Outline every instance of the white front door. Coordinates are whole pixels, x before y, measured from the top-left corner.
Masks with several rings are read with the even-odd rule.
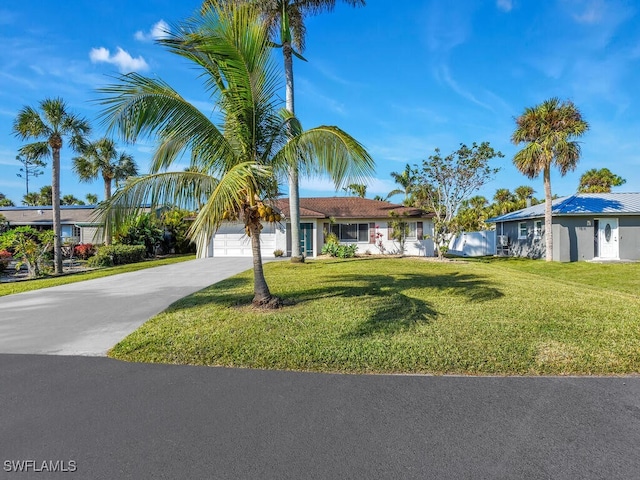
[[[615,259],[619,257],[618,226],[618,218],[601,218],[599,221],[599,231],[598,235],[599,255],[600,258]]]

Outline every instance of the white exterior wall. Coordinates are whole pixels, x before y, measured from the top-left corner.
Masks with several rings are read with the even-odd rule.
[[[204,249],[198,247],[198,257],[203,258],[219,256],[251,256],[251,239],[245,234],[243,224],[236,222],[225,222]],[[278,249],[287,252],[287,237],[284,223],[273,225],[265,225],[261,235],[262,256],[266,258],[274,258],[273,252]],[[419,219],[423,224],[423,240],[407,239],[405,246],[405,255],[412,256],[434,256],[433,231],[433,222],[429,219]],[[373,223],[378,227],[377,231],[383,236],[381,237],[384,253],[393,254],[398,252],[399,244],[388,237],[388,222],[374,219],[355,219],[353,220],[339,220],[334,224]],[[303,219],[303,223],[311,223],[313,227],[313,256],[317,257],[321,252],[324,242],[324,224],[328,223],[328,219]],[[357,244],[357,253],[362,255],[368,252],[372,254],[381,254],[380,249],[368,241],[354,242],[340,241],[345,244],[352,243]]]
[[[377,227],[376,232],[382,235],[379,240],[382,240],[383,253],[376,245],[368,240],[361,242],[347,241],[341,240],[340,243],[345,244],[349,244],[353,243],[357,244],[357,253],[361,255],[366,253],[367,251],[371,254],[397,254],[400,246],[398,242],[389,237],[388,220],[380,221],[380,219],[355,219],[351,220],[338,220],[333,224],[374,223]],[[433,222],[429,219],[407,219],[411,222],[421,221],[423,224],[423,240],[417,240],[417,238],[408,238],[405,243],[405,248],[404,255],[411,256],[434,256],[433,229]],[[324,241],[324,226],[325,220],[317,220],[316,228],[318,241],[314,245],[314,252],[317,248],[317,254],[320,254]]]

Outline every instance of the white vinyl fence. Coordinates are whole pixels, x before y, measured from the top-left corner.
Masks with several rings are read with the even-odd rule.
[[[496,255],[496,235],[494,230],[486,230],[475,232],[464,232],[452,238],[449,243],[448,253],[454,255],[461,256],[474,257],[492,255]]]

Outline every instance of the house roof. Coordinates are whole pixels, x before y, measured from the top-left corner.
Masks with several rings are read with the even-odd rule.
[[[392,211],[400,215],[406,215],[410,217],[429,218],[434,216],[422,210],[388,202],[356,197],[313,197],[311,198],[300,198],[300,206],[301,218],[327,218],[331,217],[345,219],[365,218],[369,219],[380,218],[388,218]],[[275,205],[286,217],[290,217],[289,198],[275,200]]]
[[[5,217],[11,226],[34,225],[53,225],[53,214],[51,206],[21,206],[19,207],[4,207],[0,208],[0,214]],[[92,204],[85,206],[60,206],[61,224],[95,224],[96,222],[93,217],[95,208]]]
[[[631,215],[640,215],[640,193],[581,193],[570,196],[559,198],[552,202],[552,216],[576,216],[600,214]],[[531,219],[544,217],[545,204],[541,203],[537,205],[488,219],[487,222],[492,223]]]

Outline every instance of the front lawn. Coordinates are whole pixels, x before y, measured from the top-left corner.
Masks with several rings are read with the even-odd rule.
[[[417,259],[367,258],[348,260],[320,260],[299,264],[278,261],[264,266],[272,292],[296,303],[276,311],[259,311],[248,306],[253,295],[250,271],[186,297],[147,323],[112,349],[110,357],[133,361],[339,372],[389,372],[520,375],[563,374],[620,374],[640,372],[640,297],[635,286],[640,276],[640,265],[551,264],[540,261],[434,262]]]

